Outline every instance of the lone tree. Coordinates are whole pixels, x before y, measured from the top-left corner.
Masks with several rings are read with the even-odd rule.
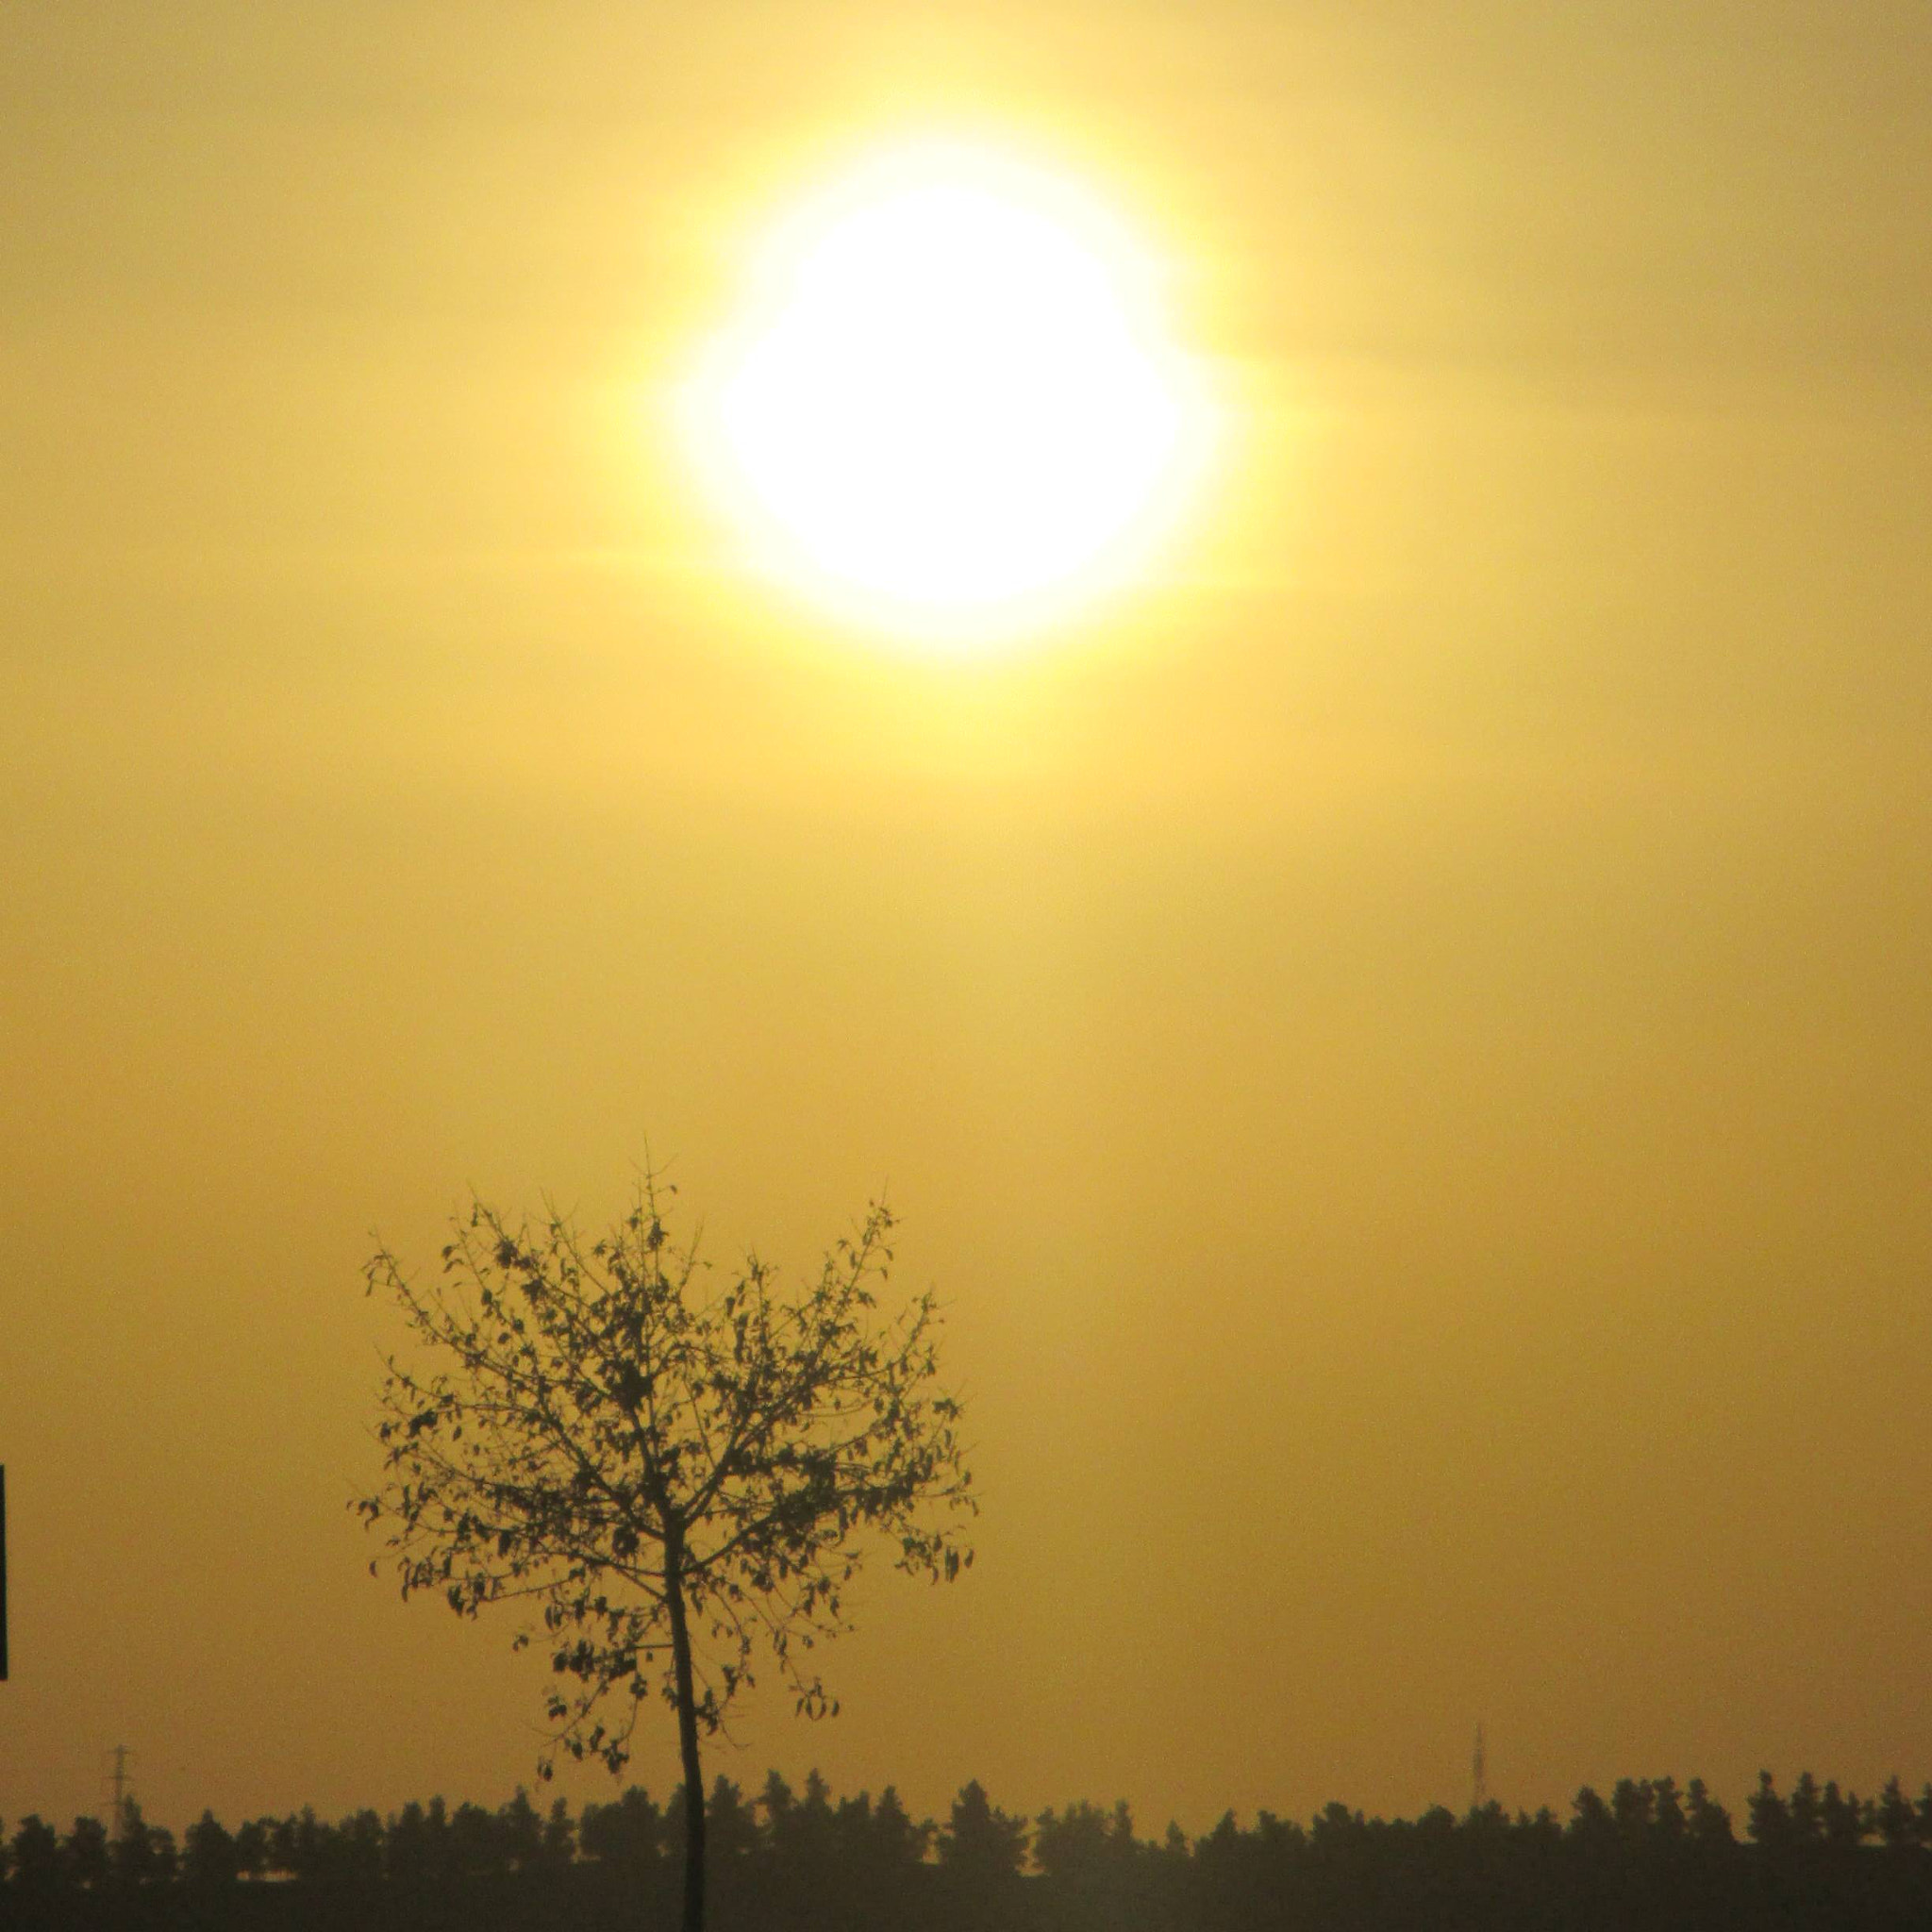
[[[394,1298],[417,1344],[408,1360],[390,1355],[380,1392],[383,1486],[354,1507],[383,1529],[405,1595],[433,1590],[463,1617],[497,1602],[523,1601],[535,1613],[514,1642],[544,1641],[558,1680],[546,1699],[552,1732],[538,1767],[547,1778],[559,1752],[624,1767],[642,1705],[655,1688],[676,1711],[686,1801],[685,1932],[700,1932],[704,1918],[705,1822],[699,1737],[714,1732],[762,1657],[774,1662],[808,1716],[838,1709],[805,1654],[848,1625],[841,1596],[872,1540],[894,1543],[897,1568],[947,1582],[973,1559],[955,1519],[977,1512],[957,1432],[960,1407],[938,1383],[938,1310],[930,1292],[883,1312],[891,1216],[877,1204],[808,1280],[788,1291],[755,1255],[713,1287],[696,1246],[673,1240],[663,1219],[673,1189],[647,1171],[625,1217],[591,1241],[561,1213],[514,1223],[478,1200],[454,1222],[440,1277],[418,1287],[386,1247],[366,1265],[368,1291]]]

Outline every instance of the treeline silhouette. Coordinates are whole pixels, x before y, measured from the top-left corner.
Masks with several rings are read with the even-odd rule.
[[[1139,1838],[1128,1807],[1076,1802],[1029,1821],[998,1808],[976,1781],[960,1790],[944,1824],[912,1820],[892,1790],[838,1799],[815,1772],[797,1792],[774,1771],[753,1800],[722,1776],[708,1799],[714,1925],[730,1932],[1251,1932],[1301,1926],[1325,1932],[1706,1932],[1706,1928],[1880,1932],[1932,1926],[1932,1784],[1912,1799],[1893,1777],[1874,1799],[1802,1775],[1786,1795],[1766,1773],[1749,1800],[1742,1837],[1700,1780],[1624,1779],[1607,1799],[1586,1786],[1565,1820],[1487,1806],[1458,1818],[1439,1807],[1413,1820],[1372,1818],[1332,1803],[1305,1826],[1263,1812],[1244,1830],[1231,1814],[1192,1842],[1174,1824],[1156,1841]],[[226,1827],[208,1811],[177,1840],[128,1807],[115,1833],[85,1816],[63,1834],[33,1816],[0,1840],[0,1924],[86,1931],[194,1926],[253,1931],[549,1932],[549,1928],[667,1928],[676,1923],[683,1791],[662,1806],[636,1787],[575,1817],[560,1797],[541,1813],[522,1789],[501,1808],[413,1802],[386,1818],[365,1808],[331,1824],[310,1810]]]

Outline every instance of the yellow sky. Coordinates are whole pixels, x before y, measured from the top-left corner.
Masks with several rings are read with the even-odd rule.
[[[107,1745],[128,1742],[151,1816],[503,1796],[535,1760],[536,1676],[506,1641],[370,1583],[344,1497],[367,1479],[376,1320],[357,1285],[371,1229],[425,1259],[461,1191],[612,1207],[648,1134],[714,1232],[799,1262],[889,1183],[908,1283],[945,1293],[988,1503],[972,1577],[940,1597],[879,1577],[834,1662],[845,1715],[808,1730],[770,1695],[717,1766],[754,1782],[771,1762],[939,1807],[970,1776],[1012,1808],[1127,1795],[1146,1826],[1267,1807],[1460,1805],[1478,1717],[1497,1796],[1531,1807],[1623,1774],[1701,1773],[1735,1800],[1757,1770],[1932,1776],[1932,1503],[1926,1500],[1932,1064],[1927,493],[1932,491],[1932,30],[1920,5],[772,5],[10,7],[0,19],[0,1454],[10,1473],[15,1680],[0,1690],[0,1818],[93,1806]],[[1031,650],[974,663],[891,653],[738,581],[678,460],[641,426],[720,317],[761,224],[843,158],[931,125],[1012,144],[1111,196],[1162,260],[1172,309],[1238,424],[1205,529],[1140,596]]]

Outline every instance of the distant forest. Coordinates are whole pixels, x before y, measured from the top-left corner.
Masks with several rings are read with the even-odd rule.
[[[1378,1820],[1332,1803],[1306,1826],[1263,1812],[1244,1830],[1231,1814],[1192,1842],[1174,1825],[1157,1841],[1138,1837],[1128,1807],[1075,1803],[1028,1821],[999,1809],[975,1781],[962,1789],[943,1824],[911,1819],[892,1790],[837,1799],[817,1773],[796,1792],[774,1771],[753,1800],[722,1776],[709,1797],[715,1925],[724,1932],[1702,1932],[1707,1928],[1863,1932],[1932,1926],[1932,1784],[1912,1800],[1894,1778],[1872,1800],[1804,1774],[1786,1795],[1763,1774],[1740,1834],[1699,1780],[1622,1780],[1607,1799],[1585,1787],[1565,1820],[1487,1806],[1458,1818],[1439,1807],[1413,1820]],[[367,1809],[331,1824],[310,1810],[226,1827],[208,1812],[177,1840],[129,1806],[115,1833],[86,1817],[63,1834],[29,1816],[0,1848],[0,1924],[56,1928],[235,1928],[235,1932],[645,1932],[676,1924],[682,1791],[662,1806],[635,1787],[610,1804],[538,1810],[522,1789],[501,1808],[410,1803],[386,1819]]]

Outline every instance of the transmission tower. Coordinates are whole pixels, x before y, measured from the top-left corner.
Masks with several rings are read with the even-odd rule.
[[[1479,1721],[1475,1730],[1473,1758],[1472,1798],[1472,1811],[1481,1811],[1488,1802],[1485,1738],[1483,1724]]]
[[[109,1775],[111,1790],[110,1831],[116,1840],[125,1836],[129,1798],[127,1763],[130,1754],[128,1748],[124,1744],[112,1748],[113,1766]]]

